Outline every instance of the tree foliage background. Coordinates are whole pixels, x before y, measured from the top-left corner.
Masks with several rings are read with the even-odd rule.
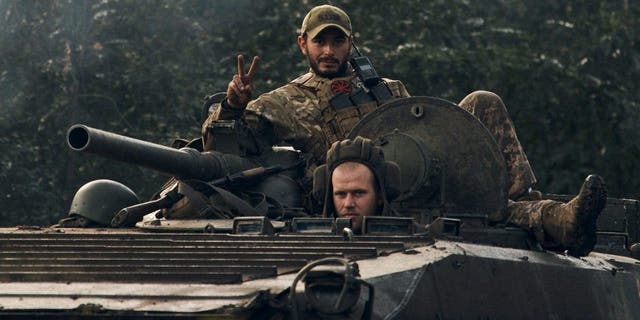
[[[198,137],[203,95],[224,90],[235,70],[236,54],[261,56],[256,93],[268,91],[303,73],[307,68],[294,40],[307,9],[327,1],[304,1],[104,0],[100,1],[52,0],[34,1],[0,0],[0,225],[51,224],[66,214],[75,190],[90,180],[107,177],[127,184],[143,198],[149,197],[167,179],[152,171],[70,151],[65,141],[67,127],[79,123],[167,145],[176,137]],[[505,100],[539,182],[537,188],[550,193],[576,193],[584,175],[597,171],[608,183],[610,196],[638,198],[640,187],[640,124],[638,120],[640,113],[640,7],[627,0],[597,1],[518,0],[420,0],[385,1],[347,0],[329,1],[350,13],[360,50],[371,58],[381,75],[402,80],[413,95],[436,96],[456,102],[475,89],[496,91]]]

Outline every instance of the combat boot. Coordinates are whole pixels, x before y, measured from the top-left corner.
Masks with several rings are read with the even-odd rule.
[[[596,243],[596,239],[597,219],[606,204],[606,187],[602,177],[595,175],[589,175],[585,180],[578,195],[568,202],[563,204],[555,204],[543,209],[542,217],[545,233],[555,240],[565,249],[567,249],[569,254],[576,256],[583,256],[588,254],[592,250]]]
[[[585,256],[592,250],[596,243],[597,218],[605,206],[606,202],[606,186],[602,178],[596,175],[589,175],[585,180],[578,195],[566,203],[551,200],[510,202],[509,209],[511,223],[533,232],[537,239],[545,249],[558,250],[567,250],[570,255],[579,256]]]

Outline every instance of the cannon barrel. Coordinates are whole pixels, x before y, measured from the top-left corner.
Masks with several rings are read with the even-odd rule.
[[[155,170],[165,174],[184,179],[212,180],[220,178],[232,172],[237,172],[255,167],[257,163],[235,155],[219,153],[214,151],[202,152],[192,148],[177,149],[101,130],[80,124],[76,124],[70,127],[67,133],[67,142],[72,150],[91,153],[101,156]]]

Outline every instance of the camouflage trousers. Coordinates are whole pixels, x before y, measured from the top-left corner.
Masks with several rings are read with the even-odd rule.
[[[508,114],[506,107],[500,97],[492,92],[484,91],[475,91],[464,98],[458,105],[472,114],[483,123],[492,135],[497,143],[505,160],[508,173],[509,185],[509,199],[516,199],[526,193],[537,181],[524,151],[517,137],[513,123]]]
[[[505,105],[500,97],[492,92],[484,91],[475,91],[464,98],[458,105],[480,120],[493,136],[499,147],[505,160],[508,174],[509,188],[508,192],[509,198],[508,210],[509,214],[508,223],[515,225],[531,232],[542,245],[553,243],[547,243],[549,237],[545,235],[542,219],[543,213],[547,208],[558,205],[555,201],[548,200],[530,201],[514,201],[527,192],[537,181],[524,151],[517,137],[513,123],[509,116]]]
[[[545,227],[543,223],[543,216],[547,212],[561,206],[560,202],[552,200],[522,201],[515,201],[509,200],[508,207],[509,216],[508,223],[519,227],[532,233],[540,244],[545,248],[553,248],[557,246],[557,242],[545,232]]]

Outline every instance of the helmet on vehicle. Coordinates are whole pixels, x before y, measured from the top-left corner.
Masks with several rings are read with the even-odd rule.
[[[354,140],[348,139],[334,142],[326,155],[326,164],[322,165],[315,169],[313,181],[313,195],[315,199],[323,203],[323,216],[330,216],[335,210],[332,199],[331,177],[334,170],[337,166],[345,162],[357,162],[365,165],[372,171],[383,202],[382,215],[390,215],[392,211],[388,203],[398,197],[401,189],[400,172],[398,165],[390,161],[385,161],[382,148],[375,146],[372,140],[358,136]]]
[[[90,181],[78,189],[72,201],[70,209],[68,214],[70,218],[85,218],[91,223],[101,226],[109,226],[115,214],[124,208],[135,204],[139,202],[137,195],[129,188],[123,184],[112,180],[104,179]],[[83,226],[81,222],[79,226]]]

